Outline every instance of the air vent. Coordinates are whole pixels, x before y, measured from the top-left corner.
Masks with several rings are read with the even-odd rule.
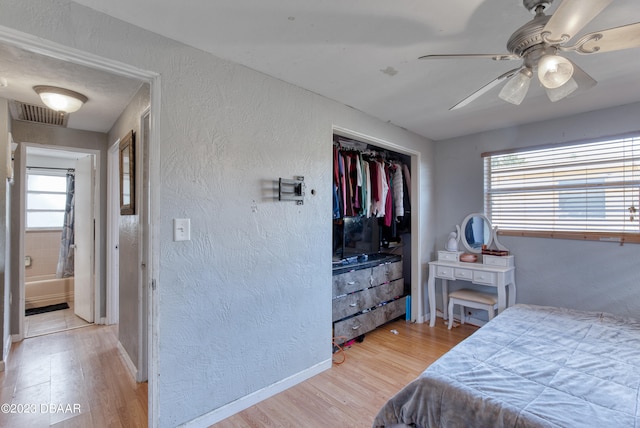
[[[67,126],[68,116],[63,113],[55,111],[45,107],[20,102],[15,100],[10,103],[10,108],[13,119],[23,121],[58,126],[65,127]]]

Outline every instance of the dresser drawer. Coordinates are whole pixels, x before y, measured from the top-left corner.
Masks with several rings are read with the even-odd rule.
[[[405,313],[405,298],[403,297],[376,308],[368,312],[334,323],[334,337],[341,338],[336,342],[341,343],[370,331],[381,325],[402,315]]]
[[[493,272],[477,271],[473,271],[473,278],[472,282],[479,284],[493,285],[497,285],[497,274]]]
[[[435,277],[446,279],[455,279],[454,272],[454,268],[452,267],[438,266],[434,266],[435,272]]]
[[[377,285],[389,282],[403,277],[402,265],[402,261],[397,261],[399,262],[388,263],[376,266],[372,268],[372,273],[373,281],[372,285]]]
[[[388,301],[402,295],[404,291],[404,280],[401,278],[390,283],[367,289],[340,297],[332,301],[332,320],[336,321],[362,311],[362,310],[371,308],[382,302]]]
[[[473,279],[473,270],[468,269],[456,268],[455,267],[455,272],[454,274],[456,279],[471,280]]]
[[[334,297],[350,293],[367,288],[372,286],[373,282],[372,271],[370,268],[347,272],[333,276],[332,295]]]

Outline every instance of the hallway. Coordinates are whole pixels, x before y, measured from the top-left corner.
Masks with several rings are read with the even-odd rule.
[[[109,326],[95,325],[26,339],[21,342],[13,344],[6,370],[0,373],[0,427],[102,427],[147,427],[147,383],[136,384],[117,347],[117,325]]]

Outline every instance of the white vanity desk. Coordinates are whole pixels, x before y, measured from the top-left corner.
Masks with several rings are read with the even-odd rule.
[[[449,236],[447,251],[438,251],[438,260],[429,262],[429,273],[427,285],[427,290],[429,302],[430,326],[435,326],[436,314],[436,278],[440,279],[442,284],[443,308],[443,319],[448,320],[448,280],[454,280],[467,281],[473,283],[497,288],[498,314],[507,307],[507,297],[509,306],[514,305],[516,300],[515,277],[515,271],[513,256],[493,256],[483,257],[482,252],[483,245],[489,248],[492,244],[506,253],[507,249],[497,241],[497,229],[493,228],[488,218],[481,213],[472,213],[465,218],[460,226],[456,226],[457,232],[452,232]],[[477,254],[477,262],[462,262],[459,257],[462,252],[457,250],[460,240],[469,253]]]
[[[448,280],[459,280],[466,281],[487,286],[497,287],[498,305],[498,313],[507,307],[507,293],[508,295],[508,306],[514,305],[516,296],[515,281],[515,267],[511,266],[507,267],[490,265],[479,263],[470,263],[438,260],[429,262],[429,273],[427,286],[428,292],[430,319],[430,327],[435,326],[436,316],[436,278],[441,279],[442,286],[443,306],[443,318],[447,320],[448,294]]]

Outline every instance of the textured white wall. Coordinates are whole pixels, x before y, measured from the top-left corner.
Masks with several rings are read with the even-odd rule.
[[[161,110],[155,118],[160,124],[159,147],[152,147],[159,155],[160,182],[155,184],[160,200],[159,227],[160,267],[157,273],[159,308],[159,406],[160,426],[176,426],[326,361],[331,357],[331,236],[332,126],[351,129],[422,153],[420,171],[413,174],[421,184],[420,226],[424,233],[423,250],[430,246],[431,226],[432,148],[431,142],[315,94],[94,12],[69,1],[1,0],[1,25],[161,74]],[[308,195],[303,206],[276,201],[273,182],[280,177],[288,178],[304,174]],[[191,241],[172,242],[172,218],[191,218]]]
[[[621,315],[637,317],[640,312],[640,295],[637,288],[640,283],[640,246],[636,244],[619,245],[614,243],[521,237],[501,237],[500,241],[515,254],[517,291],[517,302],[559,306],[586,310],[605,311]],[[610,136],[639,131],[640,103],[578,115],[573,117],[488,132],[436,143],[436,190],[435,197],[437,201],[436,228],[438,232],[435,249],[443,248],[448,234],[469,212],[483,212],[483,167],[482,152]]]

